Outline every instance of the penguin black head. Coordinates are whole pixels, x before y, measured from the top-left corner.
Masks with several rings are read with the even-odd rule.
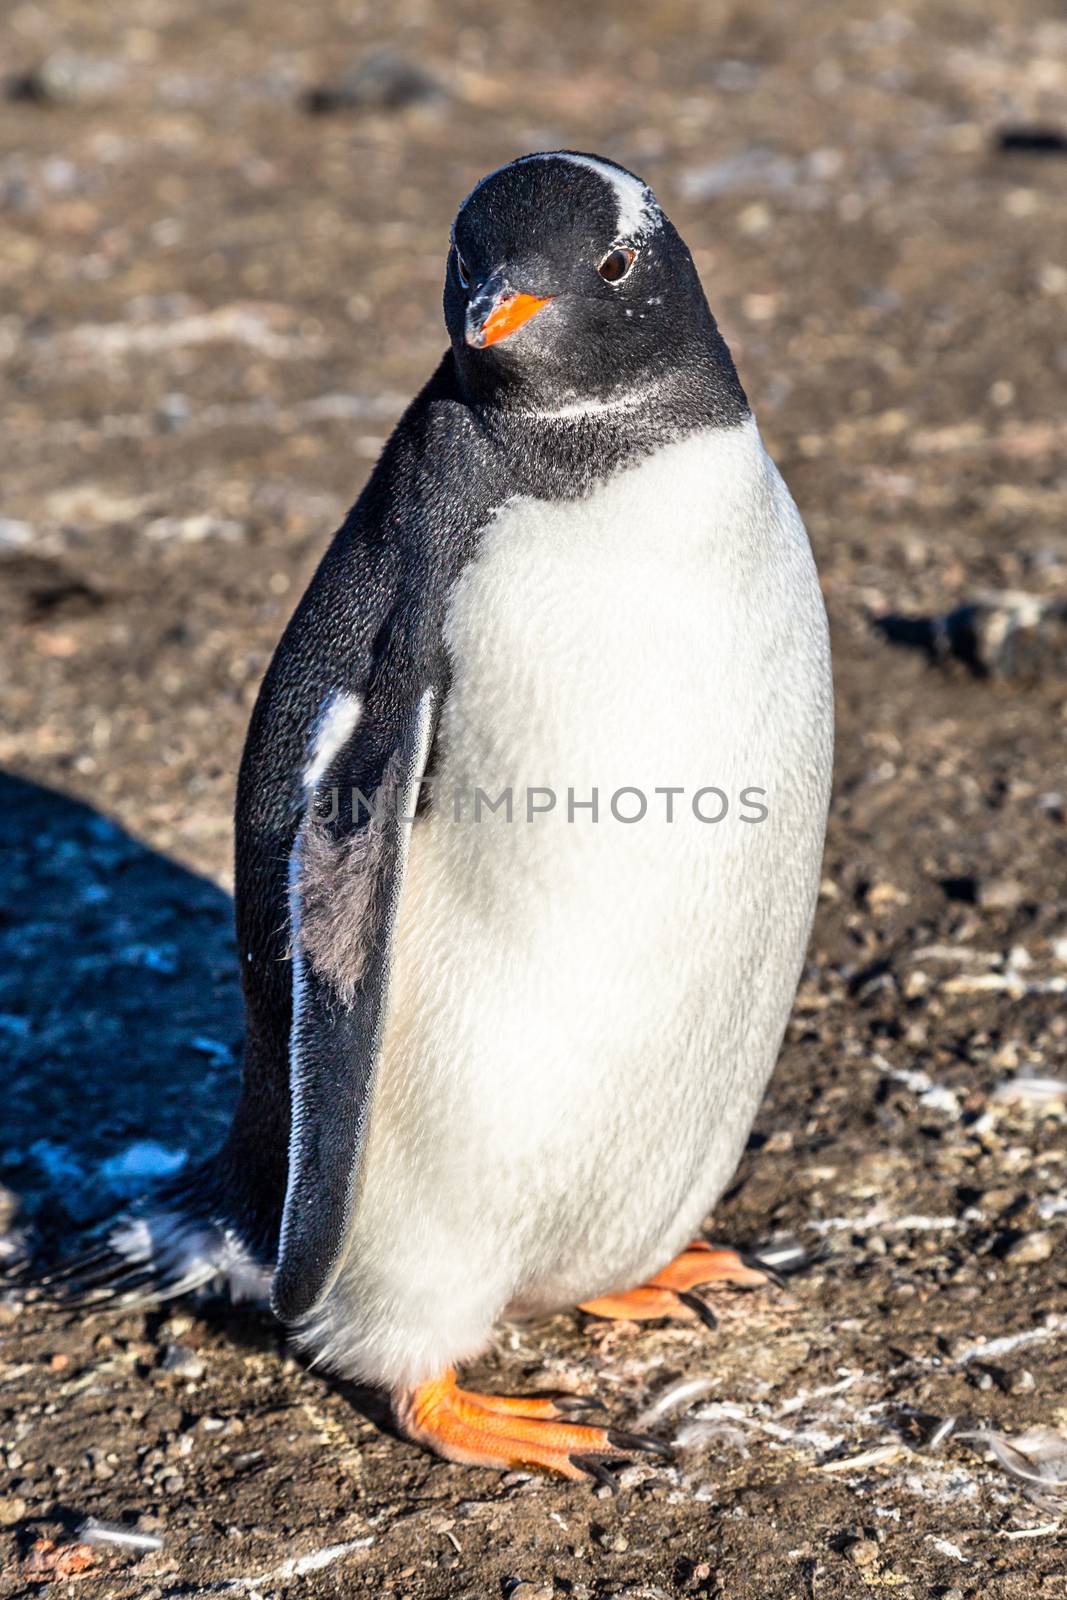
[[[484,178],[461,205],[453,227],[444,294],[445,316],[462,388],[471,401],[548,414],[622,407],[629,397],[679,387],[707,391],[710,378],[731,421],[748,410],[733,364],[712,317],[689,251],[642,180],[621,166],[595,155],[563,151],[524,156]]]

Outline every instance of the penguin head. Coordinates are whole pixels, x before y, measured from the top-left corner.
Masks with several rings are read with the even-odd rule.
[[[564,151],[524,156],[484,178],[461,205],[453,227],[444,294],[445,318],[463,391],[472,401],[542,411],[610,405],[697,368],[711,357],[724,364],[741,394],[730,358],[718,334],[690,254],[645,183],[623,167],[598,156]]]

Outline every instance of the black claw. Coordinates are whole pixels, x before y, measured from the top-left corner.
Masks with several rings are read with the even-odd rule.
[[[693,1311],[705,1326],[712,1330],[718,1329],[718,1320],[710,1307],[697,1295],[688,1291],[675,1291],[678,1300]]]
[[[595,1397],[566,1392],[549,1396],[559,1410],[565,1414],[592,1410],[606,1412],[608,1408],[605,1403]]]
[[[743,1265],[762,1274],[769,1283],[779,1288],[785,1288],[785,1278],[782,1272],[772,1267],[758,1256],[748,1252],[738,1252]],[[747,1286],[742,1285],[741,1288],[750,1287],[758,1290],[758,1286],[753,1285]]]
[[[618,1496],[621,1492],[621,1486],[615,1476],[602,1461],[595,1457],[573,1454],[568,1457],[572,1464],[586,1473],[598,1483],[609,1488],[612,1494]]]
[[[773,1281],[781,1287],[784,1279],[806,1271],[825,1254],[825,1244],[813,1251],[793,1241],[777,1245],[771,1244],[761,1248],[757,1245],[752,1251],[741,1254],[745,1264],[765,1273]]]
[[[638,1451],[657,1455],[665,1460],[672,1460],[674,1453],[671,1447],[661,1440],[651,1435],[631,1433],[615,1429],[607,1429],[607,1436],[609,1443],[616,1448],[631,1451]]]
[[[759,1255],[758,1251],[741,1249],[734,1246],[717,1243],[702,1236],[701,1242],[710,1250],[731,1252],[736,1255],[743,1266],[759,1272],[777,1287],[784,1287],[783,1272],[791,1273],[803,1270],[807,1264],[807,1260],[796,1265],[788,1264],[781,1268],[773,1267]],[[756,1288],[756,1286],[738,1285],[741,1289]]]

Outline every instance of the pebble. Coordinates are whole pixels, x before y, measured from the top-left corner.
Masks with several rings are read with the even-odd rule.
[[[994,1366],[990,1370],[997,1385],[1006,1394],[1020,1394],[1032,1391],[1035,1387],[1035,1381],[1033,1373],[1027,1369],[1012,1370]]]
[[[99,1447],[92,1447],[86,1451],[85,1460],[95,1478],[102,1480],[107,1480],[113,1478],[115,1474],[114,1466],[108,1461],[106,1451]]]
[[[186,1380],[194,1380],[202,1377],[205,1370],[203,1361],[191,1348],[180,1344],[172,1343],[167,1346],[160,1368],[161,1371]]]
[[[852,1545],[848,1553],[853,1564],[861,1568],[873,1565],[879,1558],[879,1548],[876,1541],[869,1539],[861,1539]]]
[[[125,70],[119,62],[93,58],[69,52],[57,52],[44,58],[36,67],[21,75],[8,80],[6,87],[7,97],[12,100],[44,104],[99,104],[113,96],[125,80]]]
[[[0,1497],[0,1526],[7,1527],[13,1526],[22,1520],[27,1511],[27,1504],[25,1500],[17,1496]]]
[[[979,883],[978,894],[978,903],[985,910],[1013,910],[1021,904],[1025,893],[1023,886],[1016,879],[1004,878],[997,878]]]
[[[521,1581],[509,1590],[508,1600],[553,1600],[554,1588],[551,1583],[543,1583],[528,1581]]]
[[[7,550],[24,548],[32,543],[34,538],[34,529],[27,523],[7,518],[0,518],[0,550]]]
[[[1034,1231],[1023,1235],[1012,1243],[1005,1252],[1004,1259],[1017,1264],[1035,1264],[1050,1260],[1054,1250],[1053,1236],[1047,1231]]]
[[[166,1339],[175,1343],[179,1342],[194,1328],[194,1322],[191,1317],[181,1314],[169,1316],[160,1329],[160,1334]]]
[[[186,517],[166,516],[156,518],[147,523],[144,529],[145,536],[155,541],[174,541],[196,543],[216,539],[226,542],[236,542],[243,538],[245,531],[244,524],[234,519],[221,517],[205,512]]]

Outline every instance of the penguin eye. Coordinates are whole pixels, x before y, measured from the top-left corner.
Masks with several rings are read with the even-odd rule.
[[[456,273],[461,287],[465,290],[469,287],[470,279],[470,274],[467,266],[457,248],[455,254]]]
[[[637,255],[637,250],[626,247],[619,247],[608,252],[599,263],[597,270],[602,279],[610,283],[618,283],[630,272]]]

